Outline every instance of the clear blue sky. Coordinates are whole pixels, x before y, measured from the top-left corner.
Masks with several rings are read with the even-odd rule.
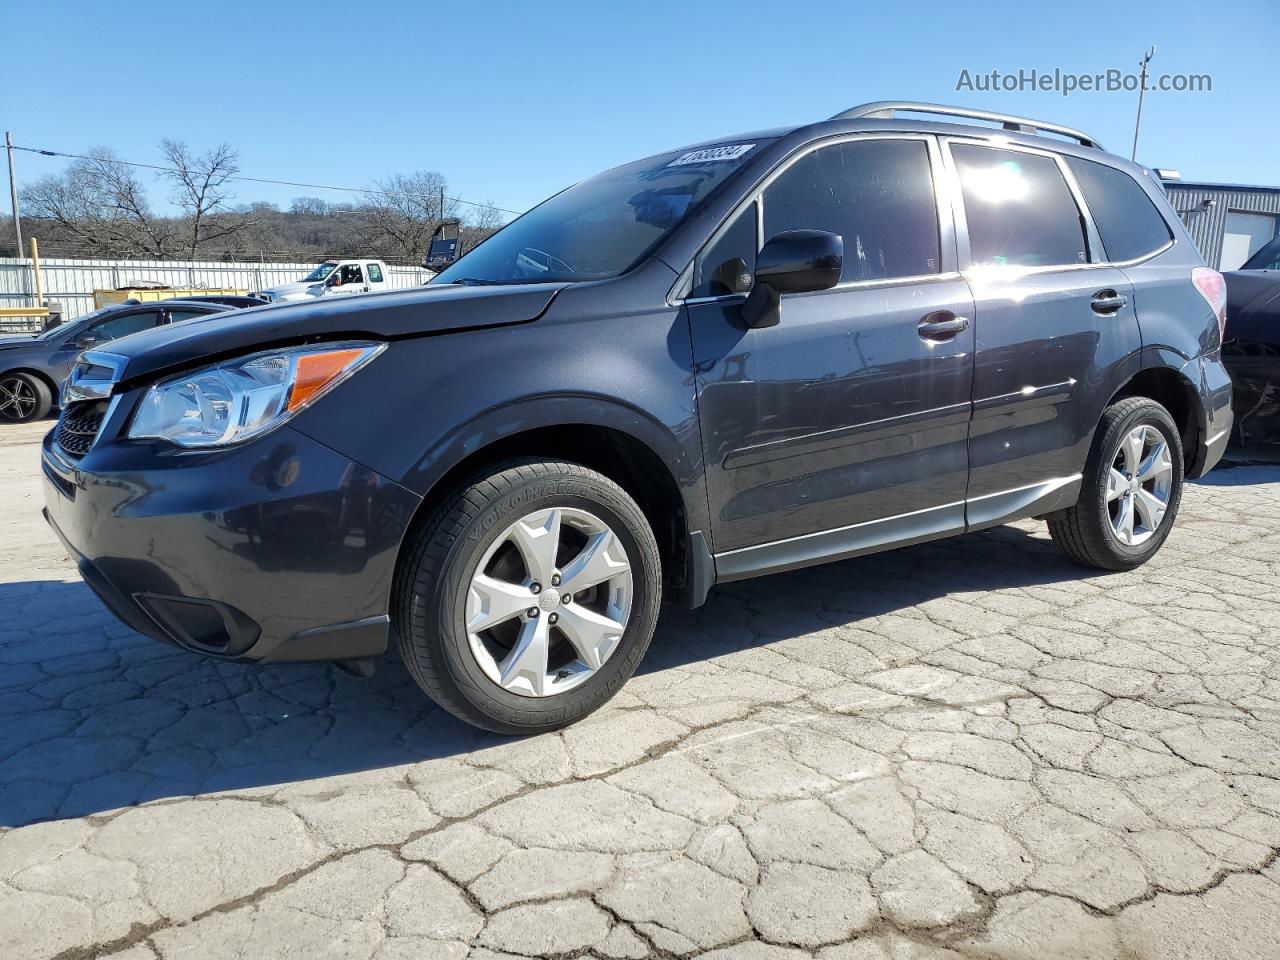
[[[1275,47],[1280,37],[1280,4],[1270,0],[1235,3],[1031,2],[828,4],[734,0],[666,2],[421,3],[245,2],[0,2],[0,22],[18,26],[21,42],[8,45],[0,65],[0,127],[12,130],[17,143],[75,152],[105,144],[127,159],[157,163],[156,142],[170,136],[202,149],[225,139],[240,150],[245,175],[360,186],[391,173],[430,168],[446,174],[453,194],[520,210],[594,171],[666,148],[712,137],[825,117],[861,101],[895,98],[952,102],[1051,119],[1088,130],[1115,152],[1129,153],[1136,101],[1133,93],[956,92],[958,73],[1033,68],[1089,73],[1112,68],[1134,70],[1144,48],[1157,44],[1154,73],[1208,73],[1214,80],[1212,93],[1149,93],[1138,159],[1150,165],[1178,167],[1188,179],[1280,185],[1280,125],[1274,113]],[[239,183],[235,200],[281,203],[306,193],[340,201],[342,194]],[[19,153],[20,180],[58,171],[64,161]]]

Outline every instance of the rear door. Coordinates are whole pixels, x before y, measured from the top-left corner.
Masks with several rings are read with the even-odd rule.
[[[1121,270],[1108,264],[1066,164],[1053,152],[955,138],[947,141],[948,161],[962,203],[957,212],[961,261],[974,296],[977,354],[974,375],[967,520],[972,528],[991,525],[1030,508],[1052,509],[1074,500],[1096,425],[1106,400],[1140,361],[1141,341],[1129,280]]]
[[[973,352],[971,293],[957,271],[950,205],[936,203],[941,158],[931,137],[859,136],[828,142],[789,160],[713,239],[696,264],[692,298],[688,301],[718,574],[726,579],[962,528]],[[844,237],[844,268],[840,284],[831,290],[783,297],[778,326],[749,330],[739,316],[761,239],[792,229],[825,229]]]
[[[211,314],[225,311],[216,308],[183,307],[166,310],[166,322],[171,324],[184,322],[191,319]]]

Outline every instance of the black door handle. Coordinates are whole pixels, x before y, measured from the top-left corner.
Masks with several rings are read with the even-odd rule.
[[[941,311],[927,315],[921,319],[918,325],[918,333],[921,338],[931,341],[938,342],[949,340],[968,328],[969,324],[968,318],[956,315],[948,311]]]
[[[1091,310],[1101,315],[1114,315],[1127,305],[1128,297],[1119,294],[1113,290],[1104,290],[1098,292],[1091,301]]]

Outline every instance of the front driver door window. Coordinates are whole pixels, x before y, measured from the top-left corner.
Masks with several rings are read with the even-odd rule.
[[[342,286],[346,288],[350,286],[359,286],[364,284],[363,276],[361,268],[359,264],[346,264],[341,267],[341,274]]]
[[[93,350],[111,341],[157,326],[160,310],[146,310],[114,315],[92,323],[88,327],[65,337],[51,359],[52,373],[60,384],[69,375],[76,358],[82,350]]]
[[[922,338],[920,322],[931,316],[970,317],[972,304],[967,287],[955,272],[949,217],[944,231],[934,199],[935,148],[926,137],[860,137],[818,148],[786,167],[762,193],[764,238],[792,229],[819,229],[841,234],[844,242],[842,285],[828,291],[783,297],[779,326],[747,330],[739,318],[740,296],[690,306],[717,564],[728,576],[786,564],[782,554],[839,552],[841,537],[886,534],[880,526],[851,532],[842,528],[905,513],[919,513],[923,524],[962,526],[967,466],[966,450],[973,354],[972,328],[935,341]],[[719,290],[706,275],[699,293],[714,296]],[[791,542],[761,549],[760,544],[786,538]]]
[[[159,323],[160,310],[149,311],[112,316],[95,324],[80,337],[89,337],[100,344],[154,327]]]

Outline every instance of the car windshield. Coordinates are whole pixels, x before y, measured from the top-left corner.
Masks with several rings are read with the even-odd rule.
[[[1240,269],[1245,270],[1280,270],[1280,235],[1263,246],[1246,261]]]
[[[662,154],[609,170],[561,192],[509,224],[437,276],[431,283],[507,284],[606,279],[620,275],[638,263],[660,241],[705,201],[709,194],[728,179],[764,141],[758,140]]]
[[[304,278],[302,282],[319,282],[325,280],[329,275],[336,268],[337,264],[328,262],[320,265]]]

